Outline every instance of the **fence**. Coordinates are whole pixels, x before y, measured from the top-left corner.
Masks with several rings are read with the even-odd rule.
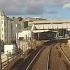
[[[23,55],[23,51],[19,50],[17,50],[16,53],[12,54],[5,55],[5,53],[3,58],[1,58],[1,70],[5,70],[7,67],[7,70],[8,70],[9,64],[10,62],[15,61],[22,55]]]

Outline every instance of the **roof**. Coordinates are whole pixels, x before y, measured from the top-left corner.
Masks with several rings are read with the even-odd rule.
[[[34,33],[46,32],[51,31],[49,30],[33,30],[33,34]]]
[[[5,16],[5,12],[2,10],[0,10],[0,16]]]
[[[44,24],[53,23],[57,23],[55,24],[60,23],[58,24],[63,23],[70,23],[70,20],[36,20],[38,21],[33,21],[28,23],[37,24]]]

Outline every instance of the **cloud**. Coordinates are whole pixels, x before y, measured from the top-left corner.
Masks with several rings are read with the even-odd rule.
[[[4,9],[7,13],[7,14],[12,15],[13,14],[17,15],[18,13],[18,15],[25,14],[38,14],[43,13],[44,8],[43,10],[44,6],[44,4],[45,0],[0,0],[0,9]]]
[[[51,14],[57,14],[59,12],[57,11],[49,11],[46,13]]]
[[[47,0],[47,4],[51,5],[52,6],[62,6],[64,2],[64,0]]]
[[[43,0],[34,1],[36,0],[30,0],[32,1],[28,1],[26,7],[26,13],[29,14],[42,14],[44,11],[44,5],[45,7],[44,2]]]
[[[0,0],[0,9],[2,9],[6,11],[6,13],[10,15],[14,14],[18,14],[18,15],[24,12],[25,8],[26,0]]]
[[[64,4],[63,8],[70,8],[70,3],[65,3],[67,4]]]
[[[4,9],[8,15],[21,15],[28,14],[32,14],[37,15],[35,14],[39,15],[37,14],[43,14],[44,13],[46,9],[49,10],[47,8],[49,7],[47,6],[54,7],[58,7],[56,8],[61,7],[63,7],[65,5],[63,4],[70,1],[68,0],[0,0],[0,9]],[[48,12],[52,13],[56,13],[55,10],[54,12],[52,8],[52,10]]]

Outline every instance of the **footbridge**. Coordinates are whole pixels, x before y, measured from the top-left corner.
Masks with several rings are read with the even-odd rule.
[[[55,29],[68,29],[69,31],[70,27],[70,20],[40,20],[31,22],[29,22],[33,24],[32,29],[33,30],[39,30],[42,29],[40,30],[44,29],[42,30]]]
[[[34,37],[35,35],[37,39],[40,38],[44,37],[44,40],[47,36],[52,37],[69,37],[70,35],[70,20],[39,20],[35,21],[29,22],[34,25],[32,26],[31,31],[35,34]]]

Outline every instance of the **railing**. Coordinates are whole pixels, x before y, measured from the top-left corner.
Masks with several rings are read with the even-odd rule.
[[[1,62],[1,70],[5,70],[7,67],[7,70],[8,70],[8,69],[10,62],[15,61],[22,55],[23,55],[23,52],[19,51],[15,51],[18,53],[13,53],[15,54],[9,56],[5,55],[7,56],[3,58],[0,60],[4,60],[4,61]],[[7,59],[5,60],[3,59]]]

